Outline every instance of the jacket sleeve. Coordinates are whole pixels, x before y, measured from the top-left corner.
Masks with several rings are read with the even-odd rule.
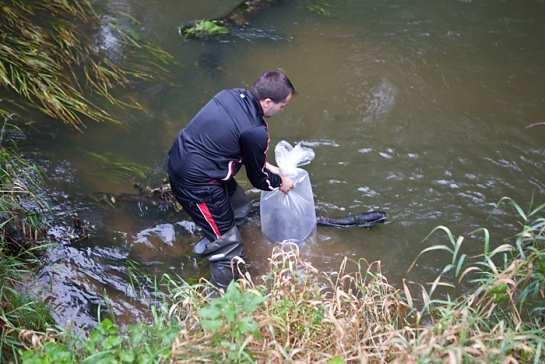
[[[243,164],[244,162],[248,178],[254,187],[266,191],[272,191],[279,187],[281,183],[281,177],[268,170],[265,166],[267,149],[268,149],[268,135],[266,129],[263,127],[256,127],[243,132],[240,136],[240,144]]]

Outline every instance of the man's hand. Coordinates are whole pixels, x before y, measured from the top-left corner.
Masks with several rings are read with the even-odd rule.
[[[266,168],[273,173],[274,173],[280,176],[282,181],[280,186],[280,190],[285,193],[289,192],[289,191],[295,187],[294,182],[289,178],[280,174],[280,169],[277,167],[267,162],[266,163]]]
[[[292,180],[290,178],[283,176],[281,176],[282,181],[280,186],[280,190],[285,193],[287,193],[292,189],[294,188],[294,184]]]

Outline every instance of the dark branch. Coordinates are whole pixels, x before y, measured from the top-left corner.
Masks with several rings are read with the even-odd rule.
[[[212,19],[194,20],[186,23],[179,28],[179,33],[187,38],[205,38],[229,33],[229,27],[243,26],[249,23],[251,19],[264,10],[277,3],[281,2],[283,0],[245,0],[240,3],[225,15],[224,16]]]

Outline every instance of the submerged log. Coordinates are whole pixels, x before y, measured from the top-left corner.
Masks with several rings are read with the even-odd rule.
[[[254,16],[263,10],[267,8],[276,3],[280,2],[280,0],[246,0],[239,4],[232,10],[222,18],[215,19],[221,24],[225,26],[242,26],[249,23],[250,18]]]
[[[250,19],[262,11],[268,8],[273,4],[281,2],[283,0],[245,0],[240,3],[225,15],[224,16],[212,19],[204,19],[191,21],[186,23],[179,28],[179,33],[187,38],[204,38],[229,33],[229,27],[238,26],[243,26],[249,23]]]
[[[165,182],[156,187],[145,186],[137,183],[134,184],[135,192],[131,193],[131,192],[115,194],[107,193],[95,193],[92,197],[95,201],[109,206],[114,208],[124,204],[138,204],[145,203],[154,206],[163,211],[168,210],[172,210],[177,212],[181,211],[181,207],[177,202],[171,191],[169,184]]]

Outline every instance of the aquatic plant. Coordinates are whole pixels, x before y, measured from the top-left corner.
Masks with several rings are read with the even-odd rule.
[[[311,0],[307,6],[306,7],[309,11],[318,15],[322,16],[329,17],[333,14],[331,10],[333,6],[331,5],[329,1],[323,0]]]
[[[143,55],[132,63],[122,66],[111,61],[92,37],[100,25],[100,19],[88,0],[38,0],[30,2],[18,0],[5,2],[0,7],[0,86],[11,92],[6,97],[19,106],[35,108],[53,118],[64,122],[78,129],[82,129],[85,120],[118,122],[107,110],[99,106],[91,97],[100,96],[110,104],[126,106],[139,107],[137,101],[123,100],[113,94],[114,88],[128,85],[130,78],[145,79],[151,77],[146,71],[151,63],[159,68],[171,59],[169,55],[148,43],[139,40],[128,31],[113,24],[111,29],[118,37],[127,50],[127,59],[131,59],[131,55],[138,54]],[[11,106],[0,99],[0,113],[5,114],[10,112]],[[139,52],[130,52],[136,48]]]
[[[279,0],[242,0],[223,16],[213,19],[202,19],[188,22],[178,28],[179,34],[187,38],[208,38],[214,36],[221,35],[229,33],[231,27],[241,27],[247,25],[254,16],[273,5],[280,2]]]
[[[92,159],[100,163],[99,164],[108,176],[116,175],[119,178],[125,179],[127,176],[132,177],[137,177],[143,180],[149,174],[150,168],[141,164],[126,160],[110,153],[103,154],[92,152],[88,152],[87,155]]]
[[[227,34],[229,33],[229,29],[221,24],[217,21],[213,20],[197,20],[193,25],[186,27],[180,28],[180,33],[187,38],[201,38],[220,35]]]

